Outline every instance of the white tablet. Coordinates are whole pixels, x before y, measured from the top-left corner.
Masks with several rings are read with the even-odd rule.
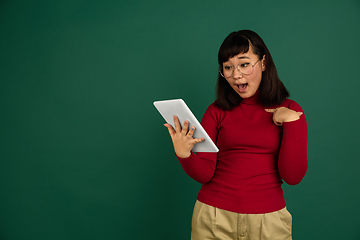
[[[195,138],[199,138],[203,137],[205,140],[202,142],[195,144],[192,150],[194,152],[217,152],[219,151],[217,147],[212,140],[208,135],[199,122],[185,103],[182,99],[176,99],[172,100],[156,101],[153,103],[167,123],[171,125],[175,128],[174,123],[173,117],[174,115],[178,117],[181,125],[182,126],[185,120],[189,121],[189,127],[194,126],[195,130],[193,137]]]

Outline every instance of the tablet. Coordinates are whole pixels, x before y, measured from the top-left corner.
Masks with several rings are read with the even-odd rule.
[[[182,99],[175,99],[173,100],[155,101],[153,104],[157,109],[168,124],[172,125],[175,128],[173,117],[174,115],[178,117],[181,126],[181,128],[185,120],[189,121],[189,127],[194,126],[195,130],[193,137],[196,138],[202,138],[206,139],[202,142],[195,144],[192,150],[194,152],[217,152],[219,151],[217,147],[196,118],[188,107]]]

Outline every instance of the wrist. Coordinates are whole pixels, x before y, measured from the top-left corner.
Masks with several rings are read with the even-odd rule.
[[[178,153],[176,152],[174,153],[178,156],[176,157],[183,158],[187,158],[191,156],[191,152]]]

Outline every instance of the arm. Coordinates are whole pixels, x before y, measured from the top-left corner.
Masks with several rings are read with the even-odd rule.
[[[183,129],[181,129],[180,124],[176,123],[175,119],[175,124],[176,128],[175,130],[171,128],[171,125],[165,125],[168,127],[170,135],[172,138],[176,155],[185,172],[192,178],[197,181],[203,184],[211,180],[214,174],[216,166],[217,157],[217,153],[206,153],[200,152],[195,155],[191,150],[196,143],[204,140],[202,139],[195,139],[192,137],[194,130],[187,131],[188,127],[185,123]],[[202,125],[212,140],[216,143],[217,135],[217,119],[215,106],[211,105],[205,113],[201,122]],[[177,134],[181,134],[184,136],[174,136]]]
[[[278,160],[278,167],[280,175],[284,181],[290,185],[295,185],[301,182],[306,173],[308,167],[307,152],[307,143],[308,133],[306,119],[302,109],[296,102],[291,102],[287,108],[283,107],[279,108],[274,111],[274,124],[283,126],[283,134]]]
[[[202,184],[209,182],[212,178],[214,174],[216,166],[217,154],[218,153],[196,153],[198,154],[191,153],[190,157],[186,158],[183,158],[177,157],[184,170],[187,174],[188,175],[196,181]]]

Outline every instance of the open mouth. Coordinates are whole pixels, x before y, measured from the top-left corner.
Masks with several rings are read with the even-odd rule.
[[[241,84],[237,85],[238,88],[240,92],[245,92],[247,88],[248,84],[246,82],[245,84]]]

